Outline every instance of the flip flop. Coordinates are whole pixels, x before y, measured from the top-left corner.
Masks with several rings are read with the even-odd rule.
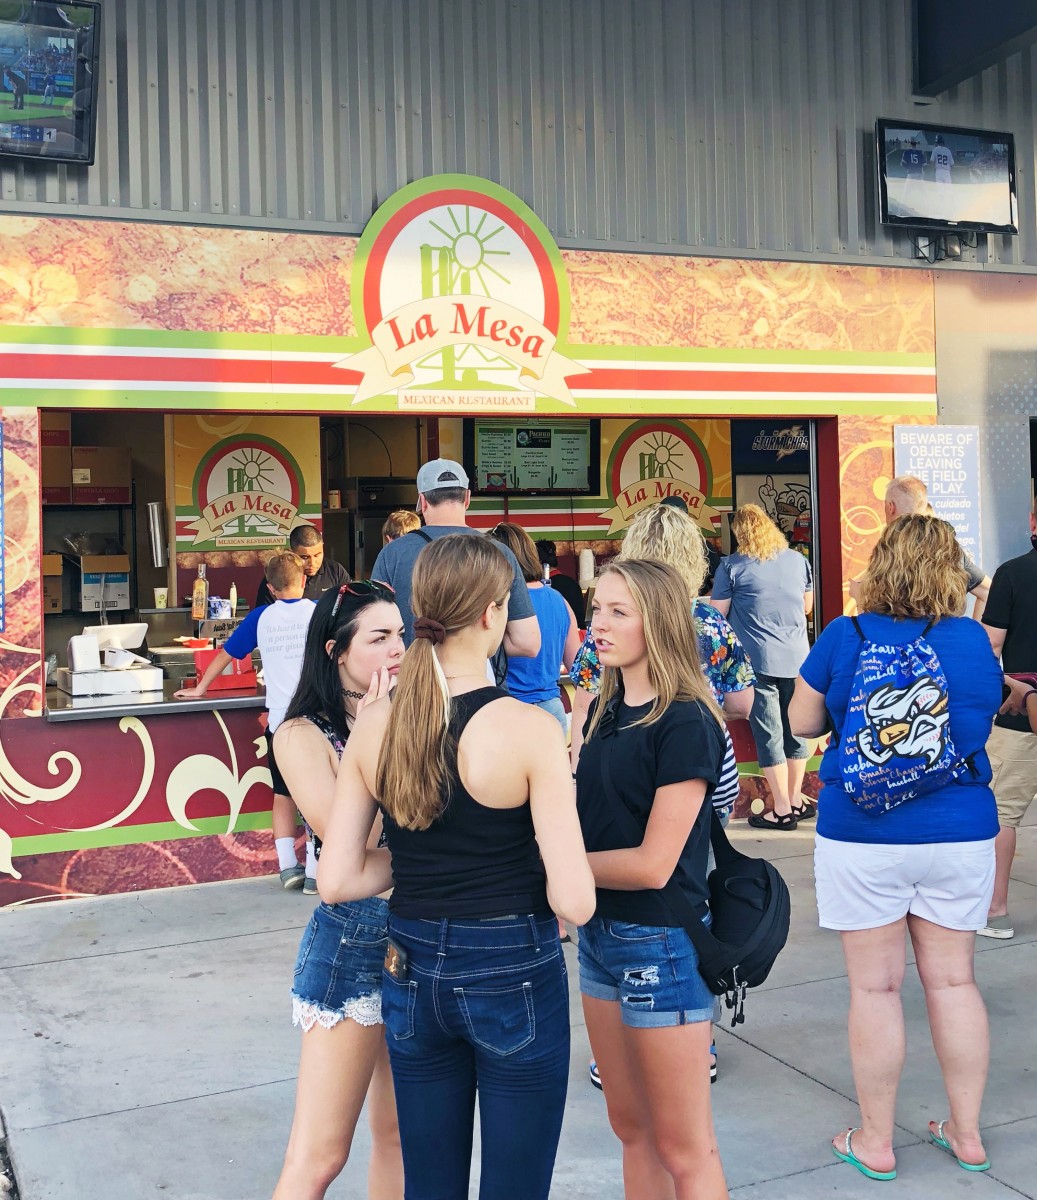
[[[885,1181],[894,1180],[897,1176],[896,1169],[886,1172],[879,1172],[865,1165],[852,1151],[851,1142],[852,1134],[860,1131],[859,1127],[848,1129],[845,1138],[845,1152],[840,1152],[833,1143],[832,1147],[833,1152],[838,1159],[853,1166],[864,1175],[872,1180]]]
[[[934,1145],[950,1154],[961,1168],[967,1171],[977,1173],[989,1171],[991,1165],[989,1159],[979,1164],[967,1163],[959,1157],[944,1136],[944,1128],[947,1120],[936,1122],[936,1133],[929,1129],[929,1140]]]

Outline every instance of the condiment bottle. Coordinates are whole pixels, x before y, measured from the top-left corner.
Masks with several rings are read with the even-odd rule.
[[[208,605],[209,587],[206,575],[206,565],[203,563],[198,565],[198,575],[193,584],[192,595],[191,614],[193,621],[205,621],[208,616]]]

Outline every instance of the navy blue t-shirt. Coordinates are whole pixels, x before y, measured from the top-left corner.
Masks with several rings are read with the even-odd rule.
[[[993,793],[990,788],[991,768],[984,747],[1001,700],[1001,673],[982,625],[967,617],[944,617],[928,632],[927,639],[939,658],[948,682],[950,731],[959,755],[974,755],[975,774],[968,773],[940,789],[908,801],[881,815],[871,815],[860,810],[843,787],[839,761],[840,748],[833,737],[823,756],[819,774],[823,787],[818,806],[817,834],[833,840],[877,844],[915,844],[974,841],[995,837],[999,828]],[[799,673],[807,684],[824,695],[836,734],[841,734],[862,643],[849,617],[840,617],[827,626],[811,650]],[[877,614],[863,614],[858,619],[867,638],[885,644],[904,644],[919,637],[928,623],[923,619],[897,619]]]

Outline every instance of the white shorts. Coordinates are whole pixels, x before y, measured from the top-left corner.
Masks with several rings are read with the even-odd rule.
[[[946,929],[974,932],[986,926],[994,881],[994,840],[910,845],[868,844],[833,840],[815,835],[814,868],[820,927],[843,931],[879,928],[913,914]]]

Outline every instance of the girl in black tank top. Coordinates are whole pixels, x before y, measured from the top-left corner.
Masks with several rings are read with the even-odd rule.
[[[321,1197],[345,1164],[355,1128],[355,1117],[366,1096],[372,1127],[371,1191],[381,1196],[403,1196],[402,1165],[395,1138],[396,1115],[381,1016],[381,968],[386,946],[388,909],[385,899],[374,897],[344,904],[320,904],[313,913],[301,940],[292,987],[293,1022],[303,1030],[295,1113],[285,1163],[273,1200],[292,1200],[301,1195]],[[278,763],[290,785],[319,855],[341,757],[356,713],[365,702],[385,693],[403,655],[402,619],[388,589],[356,582],[321,598],[310,621],[300,684],[274,739]]]
[[[481,1196],[495,1200],[547,1200],[561,1122],[569,1063],[568,991],[556,916],[583,922],[593,909],[593,883],[579,831],[564,739],[556,719],[486,684],[486,662],[505,637],[512,568],[494,543],[484,538],[451,534],[432,542],[417,558],[412,590],[416,640],[405,657],[393,700],[374,704],[360,715],[339,779],[318,881],[323,898],[338,901],[375,894],[393,883],[382,1003],[397,1100],[408,1200],[467,1196],[475,1095],[479,1096],[482,1131]],[[370,849],[369,834],[380,807],[388,849]]]

